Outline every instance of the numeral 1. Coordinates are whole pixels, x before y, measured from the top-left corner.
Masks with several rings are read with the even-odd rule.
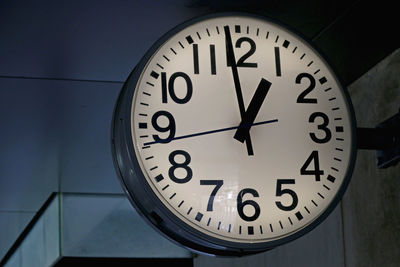
[[[275,60],[276,72],[276,76],[279,77],[281,76],[281,67],[280,56],[280,52],[279,47],[275,47],[274,51],[275,53]]]

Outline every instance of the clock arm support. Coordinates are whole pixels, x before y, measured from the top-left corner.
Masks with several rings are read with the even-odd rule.
[[[376,162],[379,169],[386,168],[396,165],[400,160],[400,112],[398,113],[379,124],[374,128],[365,128],[357,127],[357,148],[365,150],[377,150],[377,158]]]

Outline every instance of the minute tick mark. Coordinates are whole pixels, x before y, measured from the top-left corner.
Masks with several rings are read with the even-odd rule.
[[[324,185],[322,186],[328,190],[330,190],[330,188],[328,186]]]
[[[312,203],[317,207],[318,207],[317,203],[313,200],[311,200]]]
[[[188,216],[191,212],[193,208],[191,206],[187,213]]]
[[[168,184],[162,188],[162,192],[163,191],[169,187],[169,184]]]
[[[309,215],[310,213],[310,212],[306,206],[304,206],[304,208]]]

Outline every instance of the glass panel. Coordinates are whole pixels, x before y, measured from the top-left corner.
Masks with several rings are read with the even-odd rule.
[[[119,195],[69,194],[62,194],[62,252],[63,256],[84,257],[112,257],[163,258],[188,258],[193,256],[188,250],[176,245],[162,236],[151,227],[144,220],[134,209],[128,200],[123,194]]]
[[[60,242],[59,229],[59,198],[57,195],[51,202],[44,212],[36,222],[33,227],[23,240],[19,247],[14,252],[10,259],[6,262],[5,267],[46,267],[51,265],[59,258],[60,252],[59,246]]]

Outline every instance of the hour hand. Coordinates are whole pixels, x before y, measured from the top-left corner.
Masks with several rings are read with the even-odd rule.
[[[248,107],[243,116],[238,128],[235,133],[234,138],[239,141],[243,143],[248,135],[249,137],[249,132],[251,127],[254,123],[256,117],[265,99],[271,85],[271,83],[263,78],[262,78],[256,90],[255,94],[254,94]]]

